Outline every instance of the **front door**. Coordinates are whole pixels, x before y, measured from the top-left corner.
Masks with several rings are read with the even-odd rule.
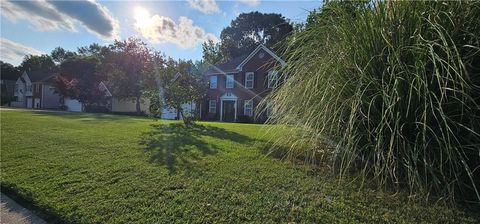
[[[235,101],[223,101],[223,121],[234,121],[235,117]]]

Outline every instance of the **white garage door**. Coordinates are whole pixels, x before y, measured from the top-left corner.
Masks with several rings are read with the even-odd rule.
[[[164,119],[170,119],[168,120],[175,119],[177,115],[177,114],[176,110],[172,108],[163,108],[162,111],[161,118]]]
[[[32,102],[32,98],[27,98],[27,108],[32,108],[33,103]]]
[[[67,97],[64,102],[67,107],[68,112],[69,111],[80,112],[82,111],[82,105],[78,100],[72,99],[68,99]]]

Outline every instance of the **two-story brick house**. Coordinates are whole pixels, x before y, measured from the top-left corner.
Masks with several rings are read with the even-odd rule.
[[[202,104],[200,115],[202,120],[231,121],[238,121],[242,118],[256,118],[257,121],[265,120],[269,114],[267,113],[256,116],[255,109],[264,98],[278,85],[279,79],[279,74],[274,68],[285,65],[284,61],[272,51],[263,45],[258,45],[250,54],[235,58],[225,63],[212,66],[204,73],[209,83],[206,98]]]

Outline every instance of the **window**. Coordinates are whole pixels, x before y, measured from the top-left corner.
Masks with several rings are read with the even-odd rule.
[[[216,113],[216,100],[209,100],[209,113]]]
[[[217,76],[213,75],[215,76],[210,76],[210,89],[216,89],[217,87]]]
[[[27,93],[28,92],[32,92],[32,85],[27,85],[26,88]]]
[[[229,74],[227,75],[226,76],[226,88],[234,88],[234,74]]]
[[[19,85],[17,84],[15,84],[15,92],[18,92],[16,93],[20,92],[19,89]]]
[[[267,76],[268,82],[268,88],[273,88],[277,87],[278,81],[278,72],[276,71],[270,71],[268,74],[268,78]]]
[[[253,100],[245,100],[244,103],[244,115],[248,116],[252,116],[253,114]]]
[[[254,73],[252,72],[247,72],[245,75],[245,88],[250,89],[252,89],[254,85]]]
[[[267,106],[266,111],[266,115],[267,117],[271,117],[273,115],[274,111],[273,104],[271,103],[267,103],[266,108]]]
[[[36,93],[40,92],[40,84],[35,84],[35,92],[38,92]]]

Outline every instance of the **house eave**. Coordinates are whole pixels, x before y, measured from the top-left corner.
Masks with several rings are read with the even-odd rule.
[[[265,46],[262,44],[261,44],[246,58],[237,66],[237,70],[242,71],[242,67],[249,61],[251,60],[256,53],[262,49],[269,54],[276,60],[280,63],[283,68],[286,64],[287,63]]]

